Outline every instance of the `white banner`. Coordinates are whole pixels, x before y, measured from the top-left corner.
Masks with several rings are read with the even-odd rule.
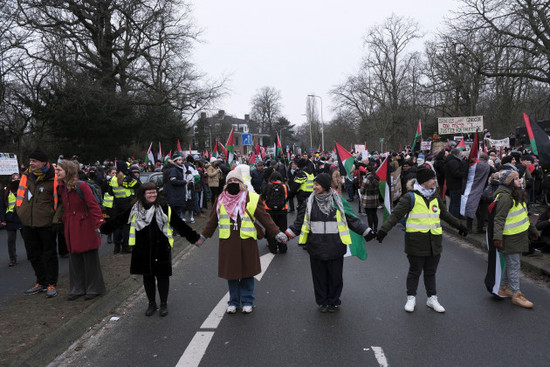
[[[432,142],[430,141],[421,141],[420,150],[424,151],[427,150],[431,150],[431,146]]]
[[[364,144],[354,144],[354,149],[355,153],[361,153],[366,150]]]
[[[510,144],[509,137],[506,138],[498,140],[487,138],[486,137],[487,146],[492,147],[504,147],[509,148],[510,146]]]
[[[466,117],[446,117],[438,118],[438,131],[439,135],[454,134],[475,133],[477,129],[479,131],[483,131],[483,116],[468,116]]]
[[[0,153],[0,175],[11,175],[14,173],[19,173],[19,168],[18,164],[17,157],[15,154],[11,153]]]

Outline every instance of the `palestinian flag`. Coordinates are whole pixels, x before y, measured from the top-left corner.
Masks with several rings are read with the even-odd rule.
[[[181,147],[181,145],[179,140],[178,138],[177,145],[177,150],[175,150],[183,156],[183,151]]]
[[[524,119],[530,141],[531,147],[533,154],[538,155],[541,167],[544,168],[550,168],[550,137],[546,133],[537,123],[531,124],[528,116],[524,112]]]
[[[145,160],[145,164],[148,165],[150,162],[153,166],[155,164],[155,160],[154,156],[152,152],[152,141],[148,149]]]
[[[367,253],[365,245],[365,240],[362,235],[355,232],[350,229],[350,234],[352,242],[347,248],[347,252],[344,256],[346,257],[351,256],[355,256],[362,260],[366,260],[367,256]],[[345,214],[349,216],[357,217],[350,205],[344,197],[340,194],[344,208]]]
[[[255,166],[256,160],[256,155],[254,153],[250,156],[249,161],[248,163],[250,167],[252,170]]]
[[[351,175],[352,169],[354,162],[354,157],[344,148],[339,144],[335,142],[336,150],[340,171],[340,172],[345,174],[351,181],[353,179]]]
[[[322,148],[321,149],[321,144],[319,144],[317,151],[320,152]]]
[[[457,150],[458,149],[462,151],[465,151],[466,149],[465,140],[463,137],[463,140],[462,138],[457,146]]]
[[[157,160],[160,161],[162,160],[164,156],[163,156],[161,148],[161,144],[159,141],[159,150],[157,156]]]
[[[220,142],[219,145],[219,147],[221,151],[224,155],[226,158],[227,160],[228,155],[228,151],[224,145]]]
[[[229,153],[225,156],[227,156],[227,161],[230,166],[232,166],[232,163],[235,157],[235,152],[234,133],[234,129],[233,127],[228,138],[225,149]]]
[[[495,199],[489,206],[489,214],[488,227],[486,233],[486,241],[488,252],[488,263],[487,272],[484,281],[488,292],[498,297],[498,290],[500,286],[501,279],[505,266],[505,261],[504,256],[493,246],[493,235],[495,212],[496,212],[495,207],[498,203],[498,199]]]
[[[461,199],[460,214],[469,218],[474,218],[486,183],[490,172],[490,166],[487,164],[479,164],[479,139],[477,131],[476,132],[473,144],[470,151],[469,162],[469,167],[465,189]]]
[[[388,157],[386,157],[384,161],[378,169],[376,173],[380,180],[379,186],[379,190],[384,204],[384,214],[383,219],[385,222],[391,213],[391,196],[390,192],[391,182],[391,175],[389,174],[389,170]]]
[[[170,150],[166,156],[165,156],[163,161],[163,165],[165,165],[169,162],[168,161],[171,157],[171,155],[172,151]]]
[[[281,142],[279,138],[279,136],[277,133],[276,138],[276,143],[275,158],[279,158],[277,157],[282,156],[283,152]]]
[[[218,154],[218,140],[216,139],[215,145],[212,151],[212,157],[213,157],[217,158]]]
[[[414,153],[418,141],[421,140],[422,131],[421,126],[421,121],[419,120],[416,131],[415,136],[413,142],[411,146],[411,152]]]

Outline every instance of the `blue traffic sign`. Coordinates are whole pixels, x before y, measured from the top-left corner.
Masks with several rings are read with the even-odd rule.
[[[242,134],[242,145],[245,146],[251,146],[252,144],[252,134]]]

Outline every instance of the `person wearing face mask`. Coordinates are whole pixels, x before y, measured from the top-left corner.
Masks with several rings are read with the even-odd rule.
[[[242,305],[242,313],[249,313],[253,311],[255,297],[254,290],[254,276],[261,272],[261,268],[257,240],[263,238],[261,229],[255,223],[259,222],[265,229],[268,236],[272,236],[279,242],[286,243],[287,238],[273,221],[265,209],[265,205],[258,194],[248,191],[243,179],[238,171],[234,170],[226,176],[226,184],[218,199],[202,232],[201,239],[194,244],[201,247],[205,240],[213,235],[217,227],[219,227],[218,276],[228,280],[229,296],[227,313],[235,314]]]
[[[171,251],[174,242],[173,233],[174,228],[191,243],[197,242],[200,238],[199,234],[192,230],[158,194],[157,187],[154,182],[147,182],[140,186],[137,195],[130,208],[100,227],[102,233],[110,233],[116,228],[130,223],[130,235],[129,244],[133,249],[131,257],[130,274],[142,274],[144,287],[149,303],[144,316],[152,316],[157,309],[156,292],[157,287],[160,298],[160,308],[159,315],[163,317],[168,315],[167,302],[169,290],[169,278],[172,274],[172,260]]]
[[[420,276],[424,271],[424,282],[428,298],[427,306],[440,313],[445,312],[445,308],[438,302],[436,287],[436,273],[442,250],[442,228],[440,222],[441,218],[459,230],[459,235],[466,236],[468,232],[466,227],[455,217],[449,213],[446,206],[442,201],[436,189],[436,177],[433,170],[423,167],[418,169],[415,179],[408,182],[408,193],[401,196],[400,200],[377,234],[377,239],[381,243],[389,231],[398,223],[401,218],[406,217],[405,252],[409,261],[409,269],[406,282],[407,290],[407,301],[405,307],[406,312],[413,312],[416,304],[416,296]]]

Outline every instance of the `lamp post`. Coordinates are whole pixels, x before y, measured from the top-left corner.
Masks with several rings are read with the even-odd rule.
[[[324,146],[324,132],[323,113],[323,106],[322,99],[321,97],[316,95],[311,94],[307,97],[319,98],[321,107],[320,109],[321,119],[321,125],[322,143],[322,149],[323,153],[325,151]]]

